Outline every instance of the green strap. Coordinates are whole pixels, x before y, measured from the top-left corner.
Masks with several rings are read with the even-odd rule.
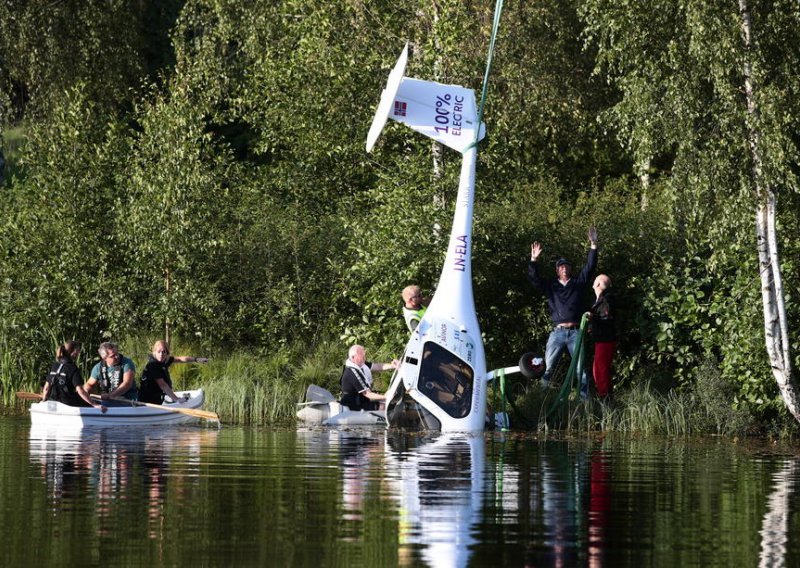
[[[500,369],[495,377],[494,376],[493,385],[495,395],[500,397],[501,403],[502,413],[507,416],[507,408],[506,406],[507,402],[505,369]],[[508,429],[504,427],[501,431],[507,431]],[[494,416],[492,416],[492,420],[494,420]]]
[[[502,401],[502,411],[506,413],[506,398],[505,385],[506,387],[505,378],[505,369],[501,369],[499,377],[500,390],[500,394]]]
[[[474,141],[463,151],[466,151],[476,146],[480,135],[480,130],[482,118],[488,91],[488,82],[492,66],[494,49],[496,41],[503,5],[503,0],[496,0],[492,29],[485,72],[478,109],[477,122]]]
[[[505,369],[500,369],[500,390],[502,402],[502,410],[504,417],[504,422],[507,421],[507,412],[506,401],[507,399],[506,390]],[[509,429],[504,426],[501,430],[506,431]]]
[[[578,370],[583,370],[585,349],[584,343],[585,331],[588,321],[588,317],[585,313],[582,317],[571,362],[565,378],[558,394],[547,413],[545,418],[547,418],[558,408],[563,405],[564,401],[568,398],[569,392],[574,381],[578,390],[580,389],[580,382]]]

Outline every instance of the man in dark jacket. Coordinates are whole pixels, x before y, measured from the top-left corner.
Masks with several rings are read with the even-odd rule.
[[[546,296],[554,327],[549,336],[545,353],[546,370],[541,380],[543,388],[548,386],[555,366],[565,348],[573,357],[581,317],[585,309],[584,295],[586,286],[597,264],[597,232],[595,228],[589,228],[588,235],[590,246],[587,261],[577,276],[573,277],[570,263],[562,257],[556,261],[556,278],[546,280],[541,278],[538,271],[538,259],[542,251],[542,246],[538,241],[531,244],[531,260],[528,265],[527,279]],[[581,395],[584,400],[588,394],[588,381],[585,369],[577,369],[580,377]]]
[[[378,372],[395,369],[399,366],[400,362],[396,359],[389,363],[374,363],[366,361],[366,349],[360,345],[352,345],[349,350],[343,373],[340,379],[343,394],[341,403],[352,410],[381,410],[385,401],[385,395],[372,391],[372,371]]]

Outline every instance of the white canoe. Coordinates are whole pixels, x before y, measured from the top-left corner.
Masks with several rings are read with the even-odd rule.
[[[152,425],[169,425],[186,423],[198,419],[193,416],[171,410],[176,408],[193,409],[200,409],[204,402],[204,390],[198,389],[187,391],[175,391],[181,399],[188,395],[188,399],[179,403],[165,403],[160,409],[149,406],[116,406],[108,407],[105,413],[98,409],[87,407],[73,407],[54,401],[46,401],[32,404],[30,408],[32,426],[55,426],[67,428],[79,428],[87,426]]]
[[[309,425],[338,426],[386,426],[386,411],[367,411],[363,410],[355,411],[335,401],[325,403],[308,404],[297,412],[297,417],[300,422]]]

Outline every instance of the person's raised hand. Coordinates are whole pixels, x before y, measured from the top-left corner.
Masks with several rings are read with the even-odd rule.
[[[593,226],[588,229],[587,233],[588,239],[589,240],[591,244],[596,244],[598,238],[597,231],[596,227]]]
[[[536,261],[540,255],[542,251],[543,247],[542,246],[539,242],[535,242],[531,244],[531,259],[532,261]]]

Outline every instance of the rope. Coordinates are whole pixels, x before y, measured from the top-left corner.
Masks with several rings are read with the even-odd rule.
[[[496,0],[493,23],[487,60],[480,101],[478,109],[477,122],[478,126],[476,132],[476,142],[479,135],[480,127],[488,90],[488,81],[491,69],[495,44],[503,6],[503,0]]]
[[[491,34],[486,66],[477,116],[477,124],[475,132],[475,139],[464,151],[468,150],[477,145],[480,134],[481,123],[488,92],[488,82],[492,66],[494,49],[498,32],[504,0],[496,0]]]

